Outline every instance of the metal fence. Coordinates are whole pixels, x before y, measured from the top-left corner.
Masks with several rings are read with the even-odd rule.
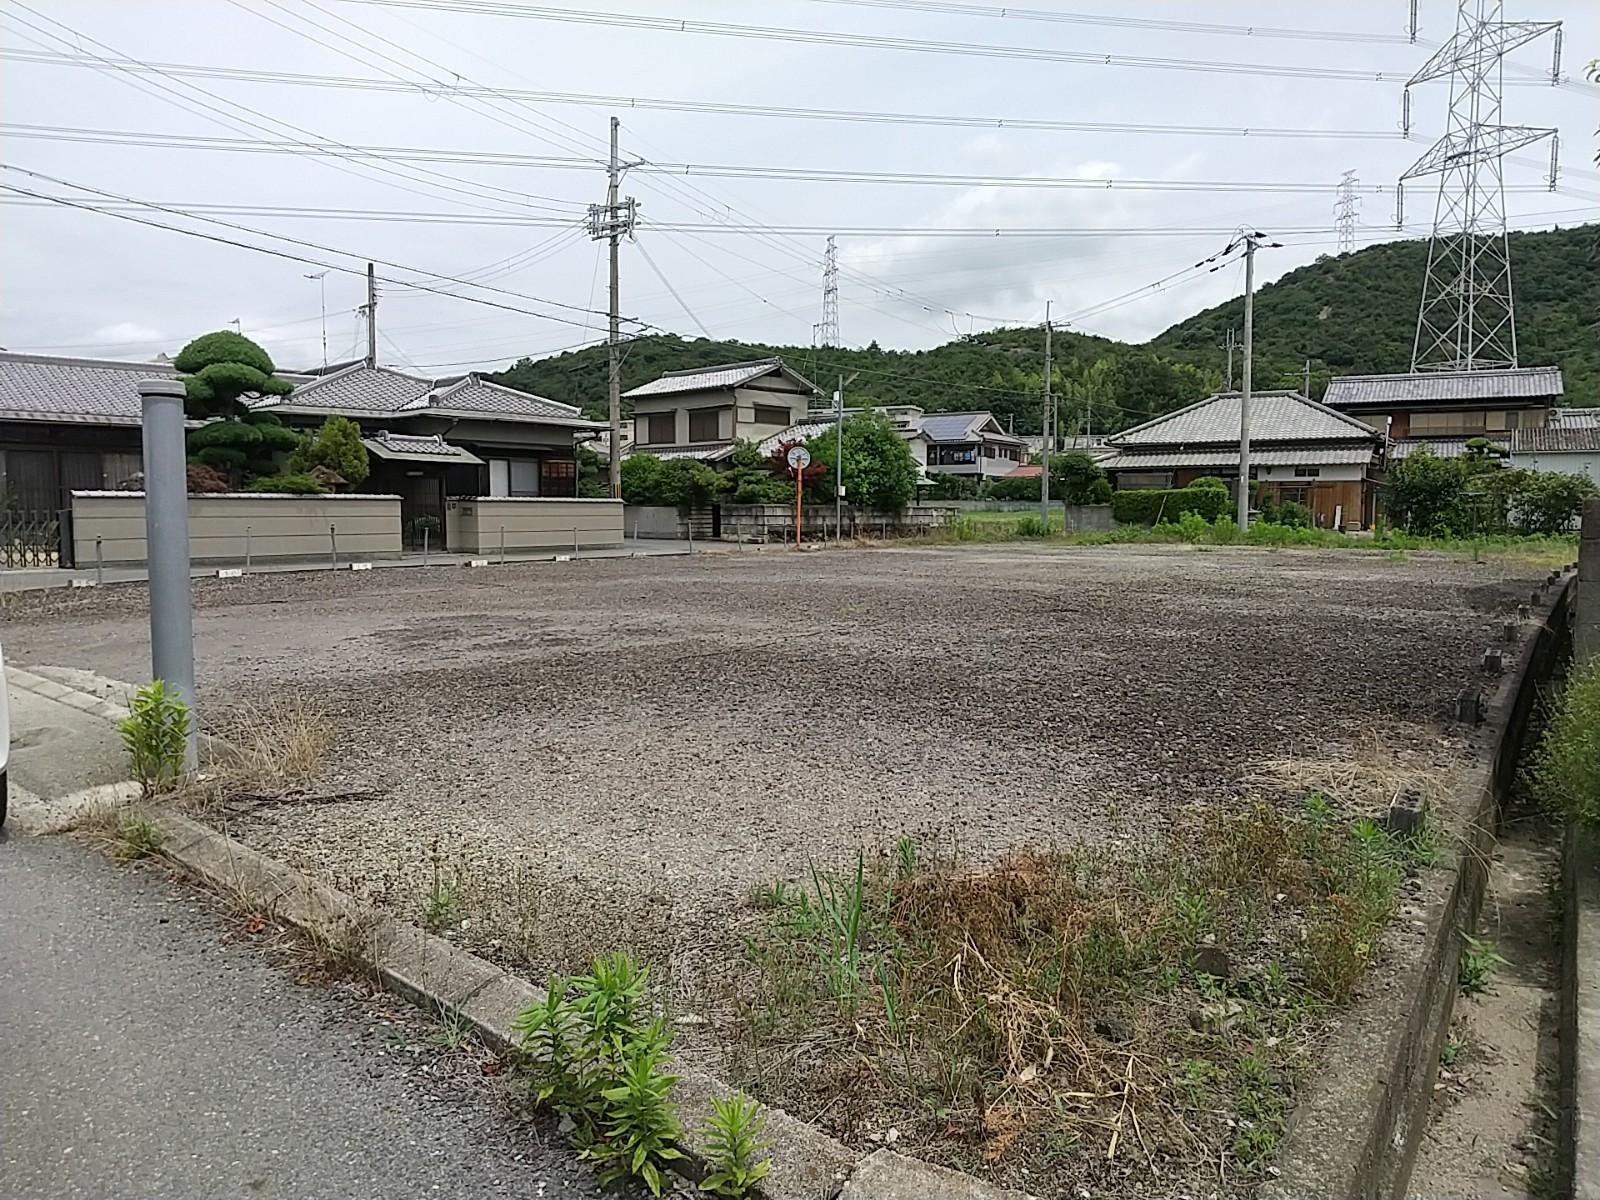
[[[16,511],[0,512],[0,569],[68,567],[72,565],[70,551],[65,550],[67,525],[59,513]]]

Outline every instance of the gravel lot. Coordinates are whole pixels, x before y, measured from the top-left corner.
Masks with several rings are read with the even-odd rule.
[[[526,925],[534,967],[564,965],[593,950],[629,942],[659,957],[697,958],[752,884],[842,860],[908,833],[942,832],[981,858],[1014,845],[1101,834],[1111,826],[1157,831],[1181,803],[1230,798],[1252,761],[1354,744],[1374,730],[1402,751],[1452,754],[1435,724],[1528,584],[1532,569],[1423,555],[1115,547],[1059,550],[1003,548],[699,555],[685,559],[265,577],[199,584],[196,629],[204,712],[301,693],[324,703],[339,733],[322,788],[375,788],[383,798],[355,803],[271,806],[235,830],[269,851],[418,912],[438,857]],[[27,595],[6,602],[6,654],[20,665],[77,667],[135,680],[149,670],[143,585]],[[468,940],[503,935],[478,921]]]

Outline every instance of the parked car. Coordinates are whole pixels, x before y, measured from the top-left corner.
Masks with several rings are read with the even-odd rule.
[[[8,795],[8,772],[10,739],[8,706],[4,665],[3,648],[0,648],[0,827],[6,819]]]

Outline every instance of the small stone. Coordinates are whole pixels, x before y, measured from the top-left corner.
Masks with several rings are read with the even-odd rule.
[[[897,1128],[892,1127],[885,1132],[883,1140],[885,1144],[891,1146],[897,1143],[900,1137],[899,1132]]]
[[[573,1133],[576,1128],[576,1122],[569,1114],[563,1114],[558,1123],[558,1132],[564,1135]]]
[[[1131,1041],[1133,1036],[1132,1028],[1126,1020],[1113,1014],[1105,1014],[1094,1019],[1093,1028],[1095,1033],[1114,1043],[1125,1043]]]

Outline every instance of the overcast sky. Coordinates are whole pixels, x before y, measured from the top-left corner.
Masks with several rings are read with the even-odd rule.
[[[312,76],[436,82],[456,75],[488,87],[737,104],[1057,121],[1354,131],[1379,136],[1286,138],[1012,129],[784,119],[564,103],[468,100],[437,87],[428,93],[112,72],[99,66],[7,60],[2,67],[5,164],[168,207],[227,205],[353,210],[356,219],[227,213],[222,218],[348,253],[306,249],[145,209],[143,216],[337,265],[326,277],[328,357],[348,358],[358,343],[363,260],[381,258],[380,359],[434,373],[499,364],[602,337],[606,282],[600,250],[580,229],[584,207],[603,198],[607,119],[621,116],[624,156],[652,162],[936,174],[1312,184],[1315,192],[1115,191],[628,175],[623,190],[640,202],[639,242],[623,247],[623,313],[689,335],[809,344],[820,315],[823,229],[1042,227],[1105,230],[1094,236],[1043,238],[840,237],[842,341],[923,348],[1002,320],[1072,317],[1191,265],[1223,245],[1226,235],[1129,236],[1120,229],[1257,227],[1287,243],[1260,260],[1266,280],[1333,249],[1333,192],[1343,170],[1359,173],[1363,243],[1393,237],[1394,181],[1444,127],[1446,83],[1416,89],[1412,140],[1400,138],[1401,82],[1431,51],[1405,43],[1406,0],[1347,0],[1343,3],[1032,0],[1033,10],[1339,31],[1396,40],[1334,41],[948,15],[815,0],[561,0],[574,10],[1121,56],[1359,70],[1385,81],[1300,78],[929,53],[561,22],[347,0],[25,1],[6,5],[0,36],[9,55],[51,52]],[[143,359],[236,320],[290,370],[322,359],[319,267],[7,194],[1,237],[0,346]],[[1512,56],[1504,121],[1561,129],[1563,190],[1539,191],[1549,147],[1524,149],[1506,168],[1513,226],[1535,227],[1600,218],[1600,178],[1593,163],[1600,88],[1534,86],[1526,77],[1550,64],[1548,37]],[[53,140],[14,126],[582,158],[576,165],[413,162]],[[1072,322],[1084,331],[1138,340],[1240,289],[1238,270],[1196,276]],[[1518,1],[1507,17],[1565,21],[1564,69],[1576,80],[1600,50],[1600,5],[1591,0]],[[487,307],[402,286],[429,277],[471,274],[501,292],[446,286],[544,316]],[[806,226],[816,233],[675,232],[650,223]],[[1450,0],[1422,0],[1422,39],[1442,41],[1454,25]],[[5,170],[0,183],[101,204],[104,197]],[[1408,189],[1407,222],[1426,231],[1434,196],[1424,181]],[[451,223],[371,219],[394,212],[448,215]]]

